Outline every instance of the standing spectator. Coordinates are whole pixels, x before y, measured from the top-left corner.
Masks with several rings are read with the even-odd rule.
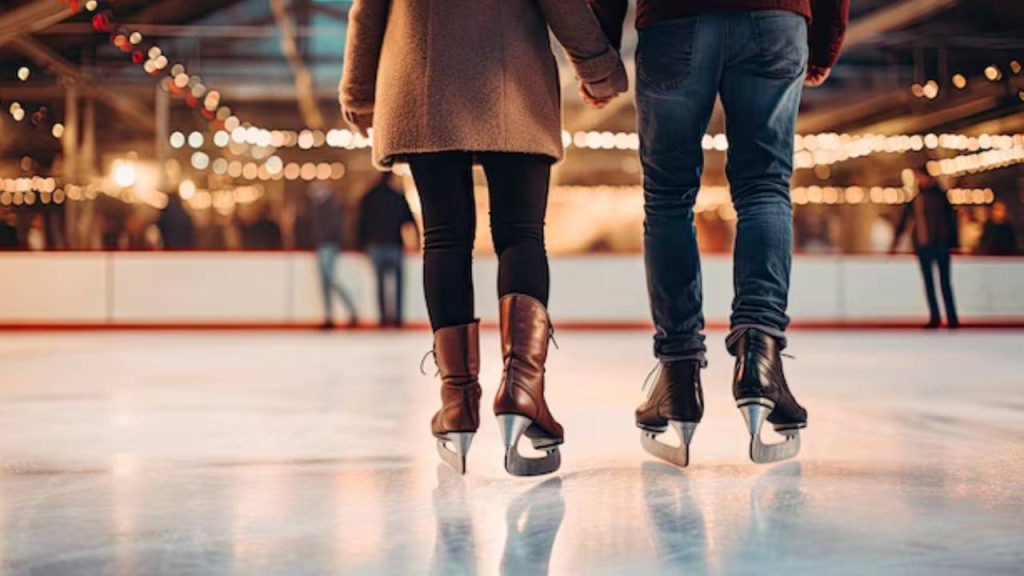
[[[309,190],[310,204],[310,220],[312,227],[312,235],[316,250],[322,290],[324,310],[323,330],[334,328],[333,316],[332,295],[337,294],[348,313],[350,328],[358,323],[357,311],[353,300],[344,287],[336,281],[336,267],[342,239],[342,208],[329,185],[317,182],[311,185]]]
[[[271,218],[269,206],[264,204],[259,210],[255,219],[250,223],[243,223],[241,227],[242,245],[245,250],[279,250],[283,248],[283,242],[281,230],[278,224]]]
[[[194,227],[192,218],[185,208],[179,194],[171,192],[168,196],[168,204],[161,211],[156,224],[160,232],[163,248],[167,250],[187,250],[195,247]]]
[[[991,217],[984,225],[980,243],[981,253],[992,255],[1012,255],[1018,252],[1016,233],[1012,223],[1008,221],[1006,204],[998,200],[993,204]]]
[[[872,222],[869,233],[871,248],[872,252],[877,253],[885,253],[893,243],[894,239],[894,230],[892,222],[886,214],[878,214]]]
[[[966,208],[958,210],[959,230],[960,248],[963,253],[977,253],[981,251],[981,238],[986,223],[988,219],[986,206],[976,206],[972,208]]]
[[[12,211],[5,209],[0,214],[0,250],[15,250],[19,248],[19,240],[16,214]]]
[[[29,228],[26,233],[26,245],[29,250],[34,251],[42,251],[47,250],[47,246],[45,227],[45,221],[41,213],[35,213],[32,216]]]
[[[930,316],[927,328],[937,328],[941,322],[933,278],[933,268],[938,267],[941,287],[949,328],[957,328],[959,324],[950,278],[950,253],[959,247],[959,240],[956,213],[949,201],[945,190],[930,176],[920,168],[916,173],[919,194],[905,206],[895,233],[891,252],[895,252],[900,238],[909,229],[922,272]]]
[[[404,250],[403,230],[411,229],[410,236],[415,236],[418,249],[418,232],[410,207],[402,191],[398,188],[396,180],[392,173],[384,173],[379,180],[362,199],[360,208],[359,229],[359,244],[368,254],[373,263],[377,280],[377,293],[380,322],[381,326],[401,327],[403,321],[402,313]]]

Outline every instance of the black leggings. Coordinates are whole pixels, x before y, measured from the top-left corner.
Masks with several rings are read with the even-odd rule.
[[[498,287],[499,297],[511,293],[527,294],[547,305],[549,290],[549,272],[544,236],[544,225],[552,160],[547,156],[513,153],[474,153],[453,151],[410,155],[408,159],[421,201],[424,221],[424,282],[426,301],[432,327],[435,331],[444,327],[470,323],[475,319],[472,272],[472,252],[476,229],[476,219],[472,167],[475,160],[482,165],[488,181],[492,238],[499,261]]]

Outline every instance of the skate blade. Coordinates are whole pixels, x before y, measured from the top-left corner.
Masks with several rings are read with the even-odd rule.
[[[737,406],[743,415],[750,437],[749,455],[751,460],[756,463],[770,463],[785,460],[796,456],[800,449],[800,437],[798,428],[775,429],[785,438],[781,442],[766,444],[761,439],[761,431],[768,416],[774,408],[774,402],[765,398],[743,398],[737,400]]]
[[[457,472],[464,475],[466,472],[466,459],[474,434],[473,432],[454,432],[445,434],[444,437],[437,438],[437,450],[440,458]]]
[[[531,439],[534,448],[545,451],[547,455],[540,457],[523,457],[518,450],[518,442],[533,423],[530,419],[524,416],[513,414],[502,414],[497,416],[498,423],[505,448],[505,468],[508,473],[517,476],[533,476],[551,473],[559,469],[561,462],[559,447],[560,442],[546,438]]]
[[[641,429],[641,444],[645,451],[658,458],[682,468],[688,467],[689,459],[689,446],[698,423],[669,420],[669,427],[673,429],[679,438],[680,442],[679,446],[672,446],[656,439],[668,430],[656,431]]]

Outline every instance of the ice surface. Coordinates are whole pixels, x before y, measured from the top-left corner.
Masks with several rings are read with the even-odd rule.
[[[436,380],[419,375],[417,364],[431,344],[427,333],[53,333],[0,335],[0,572],[7,574],[507,574],[878,574],[1018,573],[1024,566],[1024,332],[808,332],[792,334],[788,379],[811,415],[802,453],[795,461],[761,467],[747,461],[744,425],[728,391],[731,365],[716,334],[705,382],[708,411],[693,440],[691,466],[685,472],[654,462],[641,450],[632,414],[652,362],[647,334],[562,332],[549,367],[550,404],[567,429],[562,471],[548,478],[517,479],[504,474],[497,427],[488,413],[474,442],[465,479],[439,466],[427,420],[437,404]],[[483,349],[485,398],[493,393],[499,368],[496,333],[486,332]]]

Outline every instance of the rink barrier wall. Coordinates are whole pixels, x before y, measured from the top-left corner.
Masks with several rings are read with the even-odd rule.
[[[315,258],[304,252],[57,252],[0,254],[0,328],[166,328],[284,329],[307,328],[319,324],[322,304]],[[795,328],[894,328],[919,326],[927,314],[917,262],[912,256],[841,256],[799,255],[794,258],[790,312]],[[551,263],[552,286],[550,307],[559,329],[650,328],[643,259],[637,253],[553,257]],[[952,278],[962,321],[967,325],[987,327],[1024,327],[1024,258],[955,257]],[[702,261],[706,316],[709,327],[727,326],[732,296],[732,261],[728,255],[707,255]],[[376,320],[375,286],[370,262],[360,253],[345,253],[338,261],[338,278],[349,289],[367,326]],[[497,299],[490,288],[496,286],[497,262],[493,257],[476,258],[477,312],[487,326],[497,322]],[[410,327],[427,327],[420,258],[412,255],[406,259],[405,315]],[[343,324],[345,314],[336,301],[335,317]]]

